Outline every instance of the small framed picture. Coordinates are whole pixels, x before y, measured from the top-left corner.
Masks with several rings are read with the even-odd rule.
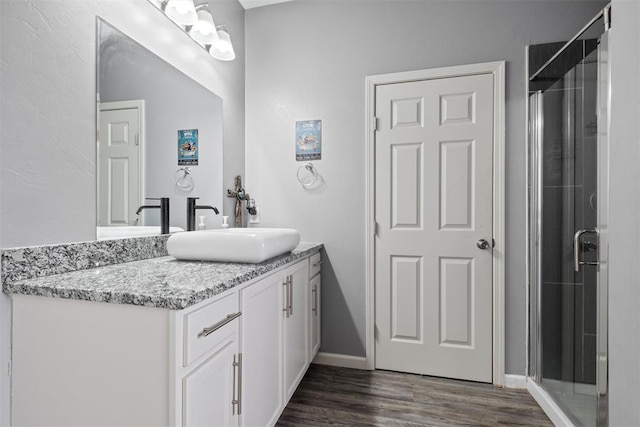
[[[191,129],[189,130],[178,130],[178,165],[198,166],[198,129]]]
[[[296,161],[321,160],[322,142],[322,120],[309,120],[307,121],[296,121]]]

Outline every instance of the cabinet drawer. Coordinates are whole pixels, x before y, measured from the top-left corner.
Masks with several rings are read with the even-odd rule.
[[[310,257],[310,264],[309,277],[311,278],[315,276],[316,274],[320,273],[322,261],[321,260],[321,255],[319,252]]]
[[[238,295],[235,293],[185,315],[184,324],[184,358],[183,365],[187,366],[207,352],[212,349],[231,332],[232,333],[236,328],[235,320],[230,320],[239,313],[238,308]]]

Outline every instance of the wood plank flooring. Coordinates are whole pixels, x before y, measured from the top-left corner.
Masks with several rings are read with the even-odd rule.
[[[491,426],[501,425],[516,426],[549,426],[553,425],[529,394],[523,390],[504,389],[485,384],[385,371],[366,371],[317,365],[312,365],[279,420],[276,426],[431,426],[454,425]]]

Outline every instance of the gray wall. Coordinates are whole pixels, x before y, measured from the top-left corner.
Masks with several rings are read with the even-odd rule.
[[[612,26],[610,42],[612,75],[611,80],[610,186],[609,255],[609,351],[610,426],[640,426],[640,340],[640,274],[637,269],[640,255],[640,162],[640,3],[635,0],[614,0],[612,4]]]
[[[358,356],[365,355],[365,157],[365,76],[379,74],[501,60],[507,60],[506,118],[506,373],[524,374],[526,337],[525,206],[525,45],[566,40],[585,24],[605,3],[590,1],[378,1],[372,2],[303,0],[246,11],[246,153],[247,189],[261,208],[262,226],[291,226],[300,229],[304,240],[325,242],[328,261],[323,267],[323,351]],[[317,192],[305,192],[296,180],[297,165],[294,155],[294,132],[295,120],[323,119],[323,158],[315,163],[325,180],[325,186]]]
[[[95,47],[96,17],[100,16],[125,32],[162,58],[224,99],[224,182],[231,187],[235,175],[244,173],[244,10],[237,0],[216,0],[212,7],[216,22],[227,25],[238,57],[233,63],[214,60],[182,33],[146,0],[69,0],[61,1],[39,0],[1,0],[0,5],[0,133],[0,180],[3,190],[0,196],[0,248],[52,243],[91,240],[95,239],[96,209],[95,170],[95,90],[96,86]],[[0,426],[9,424],[9,391],[8,366],[10,355],[10,299],[0,294]],[[224,210],[232,213],[233,201],[225,198]]]
[[[200,197],[199,203],[222,208],[223,196],[222,168],[223,164],[223,103],[222,99],[132,40],[112,26],[101,23],[99,85],[100,102],[107,102],[143,99],[145,103],[146,140],[145,145],[145,167],[144,180],[146,197],[170,197],[170,225],[186,229],[186,197]],[[176,170],[184,166],[178,166],[177,133],[178,129],[198,129],[198,165],[190,166],[194,189],[188,192],[178,189],[175,184]],[[204,216],[208,228],[218,228],[221,223],[221,215],[217,216],[210,210],[199,210],[196,215]],[[158,209],[144,211],[145,225],[160,225],[160,214]]]

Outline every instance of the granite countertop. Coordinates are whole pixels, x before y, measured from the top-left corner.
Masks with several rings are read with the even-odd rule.
[[[43,296],[164,308],[177,310],[185,308],[230,289],[288,263],[317,252],[322,248],[323,244],[302,242],[293,251],[258,264],[179,261],[170,256],[142,260],[16,281],[2,284],[4,293]]]

